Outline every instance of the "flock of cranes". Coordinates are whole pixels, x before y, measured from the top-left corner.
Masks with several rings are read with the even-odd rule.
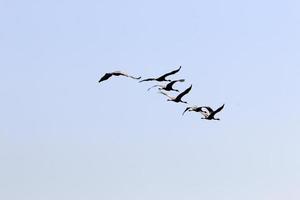
[[[141,77],[137,77],[129,75],[126,73],[120,71],[116,71],[104,74],[104,75],[98,82],[100,83],[106,80],[107,80],[113,76],[122,76],[130,78],[136,80],[140,80],[139,82],[153,81],[160,82],[169,82],[165,85],[155,85],[149,88],[148,91],[154,87],[158,87],[159,93],[160,93],[168,97],[167,101],[172,101],[178,103],[183,103],[187,104],[187,102],[182,100],[182,98],[190,92],[192,88],[192,85],[176,96],[170,96],[167,92],[173,91],[177,92],[181,92],[178,90],[173,88],[174,84],[178,82],[184,82],[185,80],[186,79],[171,80],[166,78],[169,76],[173,75],[177,73],[181,70],[181,65],[179,68],[175,70],[155,78],[149,78],[141,80],[140,81]],[[199,106],[187,107],[182,114],[183,115],[187,112],[196,112],[200,113],[205,117],[202,117],[202,119],[211,120],[220,120],[219,118],[215,118],[215,115],[219,112],[224,108],[224,104],[215,110],[208,106]]]

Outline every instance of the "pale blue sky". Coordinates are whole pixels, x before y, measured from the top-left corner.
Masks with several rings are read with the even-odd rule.
[[[300,200],[300,194],[300,105],[299,81],[300,69],[300,2],[295,0],[280,1],[262,0],[240,1],[236,0],[190,1],[97,1],[93,0],[83,1],[60,0],[40,1],[0,0],[0,111],[0,199],[11,200],[87,200],[200,200]],[[181,90],[193,84],[192,92],[185,98],[193,105],[208,105],[215,108],[225,103],[225,108],[219,115],[222,121],[202,121],[199,114],[190,113],[181,118],[184,105],[167,102],[165,98],[154,91],[146,92],[151,83],[140,84],[135,81],[123,78],[112,79],[100,85],[96,82],[106,72],[120,69],[146,78],[164,73],[174,69],[180,65],[183,69],[173,78],[186,78],[187,82],[177,85]]]

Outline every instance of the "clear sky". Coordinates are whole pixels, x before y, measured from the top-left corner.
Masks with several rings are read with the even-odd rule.
[[[200,200],[300,200],[300,91],[300,2],[296,0],[263,0],[161,1],[157,0],[147,1],[45,0],[0,0],[0,7],[0,149],[0,199],[11,200],[100,200]],[[120,70],[147,78],[165,73],[180,66],[182,70],[172,78],[185,78],[187,82],[176,85],[182,90],[193,84],[193,90],[184,98],[193,105],[208,105],[215,108],[225,103],[225,108],[218,116],[222,121],[203,121],[200,114],[192,113],[180,116],[186,106],[168,101],[154,90],[147,92],[152,83],[141,83],[127,78],[114,78],[102,84],[96,83],[105,72]]]

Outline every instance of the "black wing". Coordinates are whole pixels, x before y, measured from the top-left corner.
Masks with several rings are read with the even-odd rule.
[[[111,73],[107,73],[98,81],[99,83],[108,79],[113,75]]]
[[[181,65],[178,69],[165,74],[158,78],[158,79],[162,79],[167,77],[168,76],[172,75],[180,71],[181,67]]]
[[[192,107],[187,107],[182,114],[183,116],[185,113],[186,112]]]
[[[214,111],[214,115],[215,114],[219,112],[224,108],[225,104],[223,104],[223,105]]]
[[[192,84],[191,86],[177,96],[176,99],[180,99],[185,95],[189,93],[192,88]]]

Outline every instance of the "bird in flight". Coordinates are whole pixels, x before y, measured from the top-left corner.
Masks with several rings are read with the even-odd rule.
[[[181,65],[178,69],[165,74],[157,78],[150,78],[139,81],[139,82],[152,81],[156,81],[160,82],[165,81],[171,82],[171,80],[167,80],[166,77],[174,74],[180,71],[181,67]]]
[[[175,97],[173,97],[162,91],[160,91],[160,93],[168,97],[169,99],[166,100],[168,101],[172,101],[177,103],[182,102],[180,103],[184,103],[188,104],[187,103],[186,101],[182,101],[181,98],[187,94],[189,93],[192,88],[192,84],[191,86],[177,96]]]
[[[179,90],[173,88],[173,85],[177,82],[183,82],[186,80],[184,79],[178,79],[180,80],[176,80],[172,81],[166,85],[155,85],[149,88],[148,87],[148,91],[153,88],[156,87],[160,87],[157,89],[161,90],[170,91],[174,91],[179,92]]]
[[[113,71],[115,72],[105,73],[105,75],[98,81],[99,83],[108,79],[112,77],[113,76],[123,76],[134,79],[138,80],[142,78],[141,77],[137,77],[131,76],[123,72],[119,71]]]
[[[215,115],[219,112],[224,108],[225,104],[222,105],[222,106],[215,110],[214,110],[210,107],[206,106],[196,107],[198,106],[191,107],[187,107],[183,113],[183,116],[185,112],[188,111],[200,112],[204,117],[200,118],[202,119],[211,120],[220,120],[219,118],[215,118]]]

